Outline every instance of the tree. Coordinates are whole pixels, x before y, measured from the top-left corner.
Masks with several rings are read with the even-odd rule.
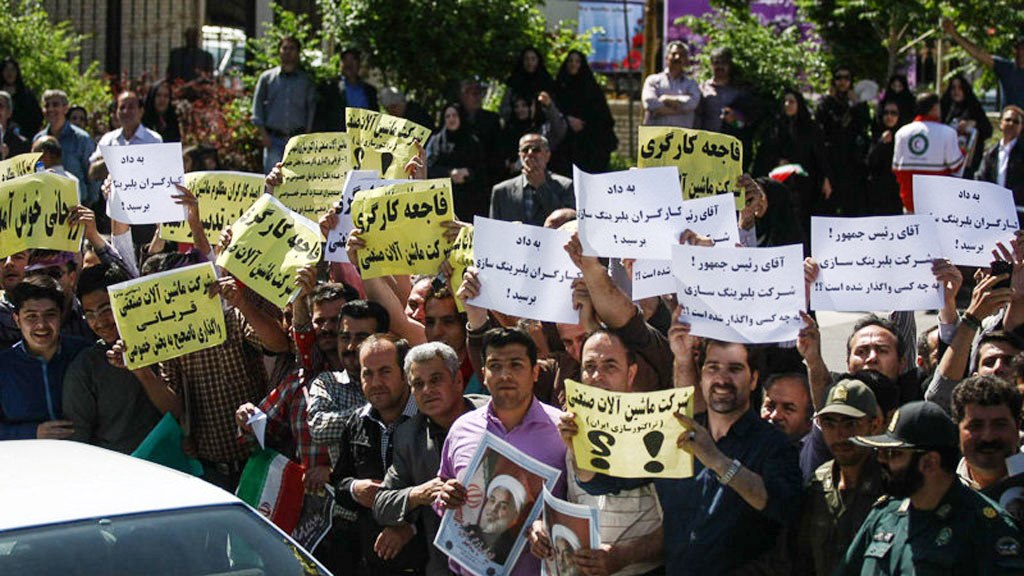
[[[733,52],[733,64],[740,81],[748,85],[753,92],[767,102],[774,102],[785,87],[796,87],[802,89],[821,89],[826,78],[826,69],[819,39],[812,32],[805,36],[797,26],[790,26],[779,30],[774,25],[764,25],[745,8],[720,7],[710,14],[699,18],[691,16],[683,18],[685,24],[697,35],[705,38],[706,45],[713,47],[730,47]],[[701,73],[706,77],[711,77],[710,50],[703,50],[698,57]]]
[[[83,106],[91,113],[105,111],[111,98],[107,84],[100,78],[98,62],[91,62],[85,72],[81,72],[80,59],[81,44],[84,37],[75,33],[69,22],[52,23],[39,0],[0,0],[0,54],[13,56],[18,60],[26,86],[39,97],[44,90],[54,88],[64,90],[74,104]]]
[[[455,96],[460,80],[474,76],[489,79],[503,79],[511,72],[511,64],[522,48],[536,46],[552,61],[543,15],[534,7],[535,0],[398,0],[387,2],[371,0],[317,0],[323,19],[326,39],[339,45],[357,47],[367,54],[372,65],[380,71],[386,82],[398,86],[429,107],[439,107],[445,100]]]
[[[828,44],[832,63],[849,62],[859,74],[883,82],[898,69],[900,61],[922,40],[939,37],[939,16],[949,16],[959,23],[961,32],[986,49],[997,54],[1011,54],[1013,40],[1024,25],[1024,12],[1020,8],[1020,0],[798,0],[798,4]],[[968,68],[977,67],[959,48],[950,43],[951,54]],[[871,60],[876,54],[884,54],[884,60]]]

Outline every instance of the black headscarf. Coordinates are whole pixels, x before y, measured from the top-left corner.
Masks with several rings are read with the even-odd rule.
[[[144,110],[142,120],[142,124],[148,128],[160,134],[164,142],[181,142],[180,129],[173,100],[174,92],[167,80],[160,80],[152,85],[147,94],[144,104]],[[162,86],[166,86],[170,91],[171,103],[162,115],[155,109],[155,100],[157,92]]]
[[[554,81],[547,69],[543,55],[536,48],[528,47],[521,51],[511,74],[506,82],[508,89],[513,93],[534,100],[540,92],[545,91],[551,93],[554,89]],[[524,56],[531,51],[538,56],[538,64],[536,70],[532,73],[527,72],[523,65]]]

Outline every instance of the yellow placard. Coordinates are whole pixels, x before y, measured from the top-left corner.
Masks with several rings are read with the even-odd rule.
[[[447,258],[452,268],[452,274],[450,281],[453,295],[457,294],[458,290],[462,285],[464,273],[467,267],[474,264],[473,253],[473,227],[470,225],[462,228],[452,245]],[[459,312],[464,312],[464,305],[462,301],[456,297],[455,302]]]
[[[578,431],[572,443],[578,468],[624,478],[685,478],[693,476],[693,456],[677,447],[677,438],[686,430],[673,415],[679,413],[692,417],[692,388],[681,388],[652,392],[617,393],[566,380],[566,410],[575,414]]]
[[[242,216],[232,225],[232,242],[217,258],[217,265],[225,269],[258,294],[282,309],[298,292],[299,288],[294,285],[296,272],[301,268],[318,262],[322,254],[322,238],[318,225],[285,206],[277,199],[265,193],[244,212]]]
[[[395,274],[435,274],[452,244],[444,238],[443,221],[454,221],[451,181],[446,178],[396,184],[357,193],[351,205],[353,225],[361,230],[367,247],[360,249],[357,266],[364,279]]]
[[[119,333],[125,345],[124,357],[127,368],[136,369],[219,345],[226,340],[226,325],[220,298],[208,295],[208,287],[217,282],[213,263],[208,262],[138,278],[108,287],[111,306]]]
[[[283,205],[316,222],[321,215],[331,210],[340,199],[348,172],[353,168],[350,136],[344,132],[330,132],[299,135],[290,138],[285,148],[283,159],[284,182],[274,190],[274,194]]]
[[[41,157],[43,153],[35,152],[22,154],[0,161],[0,182],[4,182],[22,176],[30,174],[35,172],[35,165]]]
[[[198,200],[202,225],[210,241],[215,243],[221,232],[239,218],[244,211],[265,192],[265,177],[259,174],[224,171],[210,171],[185,173],[184,186],[192,192]],[[170,222],[161,224],[160,235],[165,240],[190,243],[194,242],[187,222]]]
[[[361,169],[374,169],[384,172],[384,179],[405,178],[404,167],[417,153],[415,143],[425,146],[430,136],[429,129],[406,119],[359,108],[346,108],[346,129],[350,135],[353,148],[354,163]],[[382,168],[382,154],[390,154],[392,158],[386,172]]]
[[[81,244],[81,226],[69,226],[70,209],[78,205],[78,187],[74,180],[56,174],[43,172],[22,176],[0,183],[0,257],[32,248],[42,248],[54,250],[77,252]]]
[[[741,210],[745,205],[745,194],[737,182],[743,171],[743,144],[735,137],[708,131],[669,127],[659,127],[641,126],[639,130],[638,168],[665,166],[677,167],[684,200],[713,196],[731,192],[735,197],[736,209]]]

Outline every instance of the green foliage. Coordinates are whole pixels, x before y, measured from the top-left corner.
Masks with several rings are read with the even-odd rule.
[[[538,46],[544,54],[550,70],[554,73],[564,54],[572,47],[589,49],[589,45],[566,23],[550,35],[545,29],[545,21],[532,0],[407,0],[392,2],[369,0],[317,0],[328,40],[342,45],[358,47],[369,56],[370,64],[380,71],[387,83],[398,87],[429,108],[439,106],[444,100],[455,97],[460,80],[474,76],[494,80],[504,80],[511,71],[511,63],[524,47]]]
[[[837,0],[797,0],[801,11],[807,19],[815,25],[817,31],[827,46],[825,57],[829,70],[838,65],[849,66],[858,79],[863,78],[871,79],[884,86],[888,76],[888,54],[878,30],[860,13],[849,7],[837,12]]]
[[[81,43],[84,37],[75,33],[69,22],[51,23],[39,0],[0,0],[0,56],[12,55],[18,60],[27,87],[38,96],[47,89],[56,88],[64,90],[73,104],[81,105],[91,112],[105,111],[110,98],[110,93],[106,83],[100,77],[98,63],[92,62],[84,73],[80,72],[80,59]]]
[[[794,86],[804,90],[810,89],[821,90],[827,80],[825,61],[822,53],[820,40],[814,34],[805,39],[795,25],[780,30],[773,26],[765,26],[747,10],[734,10],[727,8],[720,8],[711,14],[700,18],[689,16],[680,20],[698,35],[706,37],[708,45],[714,47],[730,47],[733,52],[733,62],[738,78],[756,94],[767,101],[774,101],[785,87]],[[707,77],[711,75],[710,50],[704,50],[698,57],[701,72]]]
[[[1013,59],[1015,38],[1024,32],[1024,13],[1020,0],[990,0],[983,2],[976,0],[943,2],[940,8],[943,15],[950,18],[956,24],[959,33],[991,54]],[[954,42],[950,41],[948,45],[950,59],[960,62],[960,67],[949,70],[950,75],[960,71],[972,73],[982,68],[980,64],[972,58]],[[990,88],[996,86],[996,79],[991,70],[985,69],[977,88]]]
[[[339,76],[339,56],[335,54],[325,60],[320,49],[323,43],[321,35],[314,31],[307,15],[295,13],[285,9],[275,3],[270,3],[274,15],[273,22],[263,22],[264,33],[261,37],[249,39],[247,43],[248,59],[246,68],[247,72],[243,77],[243,84],[247,90],[253,90],[261,73],[280,64],[278,47],[280,39],[284,37],[292,37],[298,39],[302,46],[301,67],[313,76],[317,83]]]

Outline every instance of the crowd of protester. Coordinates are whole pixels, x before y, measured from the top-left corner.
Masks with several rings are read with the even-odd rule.
[[[581,274],[572,291],[578,326],[519,319],[471,303],[483,286],[472,266],[454,291],[448,267],[431,276],[361,279],[352,265],[322,262],[295,275],[300,297],[281,311],[225,272],[209,295],[225,302],[227,338],[223,344],[145,368],[127,370],[107,288],[128,279],[213,260],[231,237],[207,238],[193,193],[179,189],[194,244],[165,242],[153,231],[111,220],[108,235],[100,230],[106,173],[94,137],[75,124],[67,95],[55,87],[37,98],[24,87],[16,61],[3,63],[0,115],[7,155],[30,149],[41,152],[44,168],[78,180],[81,202],[70,215],[87,240],[80,254],[29,249],[3,259],[0,307],[0,439],[71,439],[130,454],[165,413],[176,417],[184,430],[183,451],[201,461],[205,480],[232,491],[256,443],[248,421],[258,408],[267,415],[267,444],[303,466],[306,490],[334,486],[339,509],[333,528],[314,553],[336,574],[465,574],[432,544],[441,513],[470,497],[459,476],[487,431],[562,473],[555,495],[599,509],[601,544],[571,557],[581,574],[1024,574],[1020,528],[1024,477],[1006,461],[1020,451],[1024,381],[1024,234],[993,252],[1013,274],[962,270],[940,259],[932,269],[946,296],[935,326],[919,334],[911,312],[865,314],[845,336],[845,365],[826,365],[818,322],[808,313],[796,342],[761,347],[692,336],[672,293],[635,302],[614,282],[608,261],[585,255],[577,235],[564,247]],[[749,204],[737,217],[746,247],[806,243],[811,215],[869,216],[909,212],[903,180],[908,170],[990,180],[1013,190],[1017,206],[1024,207],[1020,93],[1006,90],[998,144],[984,149],[993,130],[967,77],[955,76],[942,95],[912,92],[905,76],[894,75],[877,103],[857,100],[852,69],[840,65],[813,112],[800,90],[786,90],[773,111],[761,112],[726,46],[712,52],[713,77],[700,85],[690,77],[688,46],[673,42],[666,49],[666,69],[643,82],[646,123],[726,132],[758,151],[742,181]],[[484,83],[468,78],[437,118],[437,129],[406,169],[411,177],[451,177],[459,222],[478,216],[571,229],[575,218],[571,166],[605,172],[617,143],[609,106],[582,52],[571,52],[553,78],[537,49],[527,48],[515,62],[498,114],[482,108]],[[579,423],[563,405],[567,378],[618,393],[694,387],[694,418],[681,416],[687,431],[672,443],[695,457],[692,479],[622,479],[578,468],[572,445]],[[255,90],[252,119],[264,138],[268,193],[282,182],[281,154],[289,137],[306,132],[344,130],[344,107],[380,108],[434,126],[429,114],[396,89],[379,91],[361,77],[361,53],[346,49],[338,81],[319,87],[299,68],[299,42],[285,37],[279,44],[280,66],[263,73]],[[145,96],[126,90],[116,100],[117,128],[98,139],[101,144],[128,145],[181,139],[169,82],[157,82]],[[953,141],[956,153],[929,169],[899,167],[900,144],[913,129]],[[512,574],[539,574],[540,560],[555,553],[551,535],[536,523]],[[1024,78],[1024,42],[1018,42],[1015,62],[972,52],[1009,86]],[[191,170],[216,169],[217,158],[193,149],[185,153]],[[956,304],[966,273],[974,277],[966,308]],[[346,245],[353,263],[364,245],[356,229]],[[208,65],[194,50],[177,56],[195,63],[187,73]],[[811,257],[803,263],[808,286],[820,267]],[[711,240],[687,231],[680,241],[706,246]],[[339,215],[319,219],[325,237]],[[958,137],[977,143],[965,153]]]

